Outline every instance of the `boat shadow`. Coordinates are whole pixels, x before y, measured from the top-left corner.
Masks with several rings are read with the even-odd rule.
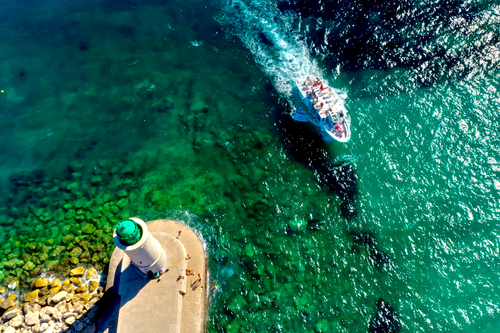
[[[343,217],[347,218],[351,218],[357,215],[357,198],[358,194],[357,175],[355,167],[347,161],[332,163],[336,156],[330,151],[329,146],[317,132],[311,124],[295,121],[287,114],[277,115],[276,121],[281,139],[287,152],[291,159],[302,164],[312,171],[319,184],[323,187],[327,188],[329,192],[334,193],[343,200],[340,210]]]

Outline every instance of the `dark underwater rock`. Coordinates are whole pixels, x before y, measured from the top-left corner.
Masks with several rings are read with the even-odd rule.
[[[369,249],[370,259],[374,266],[379,270],[383,269],[387,265],[391,264],[391,259],[387,254],[382,251],[378,249],[377,244],[375,237],[372,233],[368,232],[350,232],[350,234],[353,238],[354,245],[358,245],[365,246]]]
[[[394,308],[390,304],[386,302],[382,299],[379,299],[377,303],[377,312],[375,316],[370,323],[368,333],[396,333],[400,331],[400,328]]]

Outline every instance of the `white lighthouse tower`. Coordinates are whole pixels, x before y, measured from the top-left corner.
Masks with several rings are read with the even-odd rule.
[[[130,218],[119,223],[116,227],[113,234],[113,240],[116,246],[127,254],[141,276],[146,277],[158,277],[163,273],[167,265],[168,257],[158,240],[154,238],[148,230],[146,223],[140,219],[136,218]]]

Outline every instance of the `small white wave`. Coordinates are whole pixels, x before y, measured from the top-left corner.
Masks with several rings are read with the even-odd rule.
[[[203,41],[199,41],[193,40],[195,41],[190,41],[191,45],[196,46],[194,47],[198,47],[202,45],[203,45]]]

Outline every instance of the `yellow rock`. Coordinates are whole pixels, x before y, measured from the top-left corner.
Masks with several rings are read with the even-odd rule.
[[[86,285],[76,288],[74,292],[77,293],[82,293],[87,292],[88,287],[89,286]]]
[[[62,285],[64,286],[65,285],[71,285],[71,281],[68,279],[64,281]]]
[[[8,299],[9,300],[14,301],[15,300],[17,295],[15,294],[13,294],[9,296]]]
[[[0,286],[0,294],[5,294],[7,290],[6,289],[4,286]]]
[[[84,301],[86,302],[90,301],[90,300],[92,297],[92,295],[88,293],[86,293],[83,298]]]
[[[90,292],[94,292],[98,287],[99,286],[99,282],[97,281],[90,281],[89,284],[89,290]]]
[[[82,283],[81,279],[75,277],[71,277],[73,278],[70,278],[71,284],[72,282],[75,286],[80,287],[83,285],[83,281]]]
[[[57,286],[50,289],[51,294],[52,293],[56,293],[56,294],[61,290],[62,286]]]
[[[76,267],[78,268],[75,268],[70,271],[70,275],[73,277],[79,276],[83,276],[85,272],[85,268],[81,267]]]
[[[36,288],[40,288],[47,287],[49,284],[49,279],[46,277],[42,277],[36,280],[34,285]]]
[[[56,279],[54,280],[50,283],[50,286],[53,288],[57,287],[61,285],[61,283],[60,279]]]
[[[39,294],[40,290],[38,289],[37,289],[33,291],[28,293],[27,294],[24,300],[26,302],[28,302],[32,300],[32,299],[39,298]]]
[[[96,274],[96,270],[92,267],[90,268],[89,268],[86,274],[87,281],[88,280],[89,280]]]

